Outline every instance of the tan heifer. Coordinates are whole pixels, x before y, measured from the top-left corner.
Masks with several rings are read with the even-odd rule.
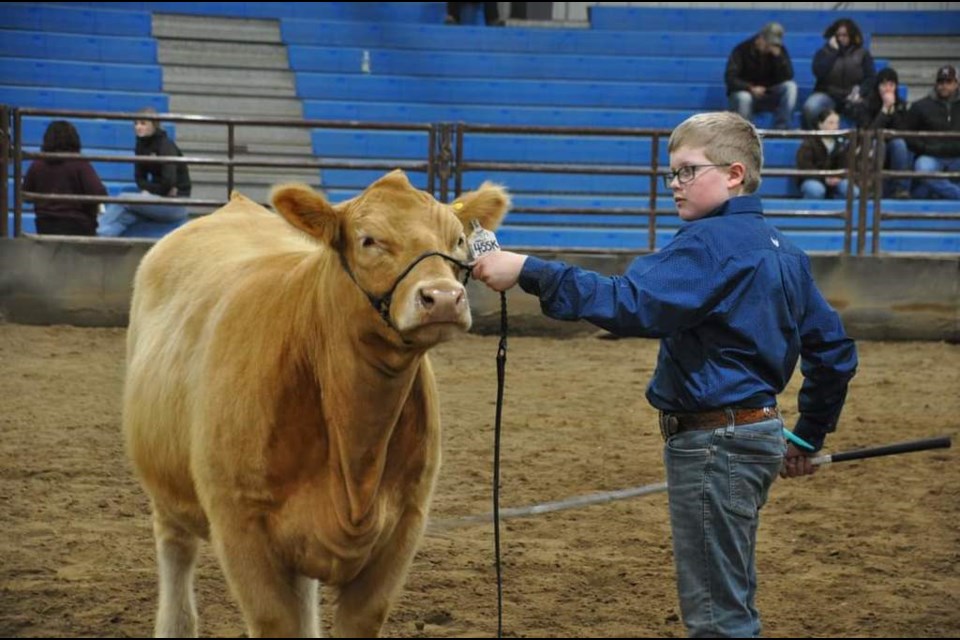
[[[471,316],[457,261],[466,261],[464,230],[474,218],[490,230],[498,226],[510,203],[503,189],[486,184],[449,206],[412,187],[403,173],[395,170],[353,199],[335,206],[304,185],[284,185],[273,190],[274,214],[239,194],[216,213],[188,224],[159,241],[146,255],[137,272],[130,319],[124,410],[125,440],[135,468],[152,501],[159,574],[158,636],[192,636],[198,633],[192,580],[199,538],[210,539],[252,637],[319,635],[317,579],[336,591],[333,633],[338,636],[376,636],[405,578],[423,528],[439,464],[440,425],[437,393],[427,349],[470,328]]]

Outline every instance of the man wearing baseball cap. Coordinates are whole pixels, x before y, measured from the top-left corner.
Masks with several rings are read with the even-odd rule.
[[[784,27],[775,21],[766,25],[755,35],[737,45],[729,56],[725,74],[730,110],[738,113],[747,120],[751,120],[753,112],[759,110],[771,110],[775,112],[774,129],[790,129],[792,116],[797,100],[797,86],[793,79],[794,75],[791,59],[783,43]]]
[[[954,65],[946,64],[937,69],[935,86],[928,96],[914,103],[908,113],[906,129],[920,131],[935,131],[960,133],[960,94],[957,69]],[[918,155],[914,167],[917,172],[960,171],[960,136],[953,138],[920,138],[908,140],[909,147]],[[960,200],[960,179],[930,178],[921,180],[914,190],[914,197],[933,197],[952,200]]]

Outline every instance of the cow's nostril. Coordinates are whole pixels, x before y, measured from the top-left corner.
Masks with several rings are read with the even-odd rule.
[[[433,290],[420,289],[420,296],[421,302],[425,308],[429,309],[433,307],[436,301],[435,296]]]

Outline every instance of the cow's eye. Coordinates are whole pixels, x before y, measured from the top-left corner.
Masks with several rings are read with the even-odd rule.
[[[464,235],[462,233],[461,235],[458,239],[457,244],[457,248],[464,248],[466,244],[466,240]]]
[[[377,241],[373,237],[369,236],[364,236],[361,240],[362,247],[367,248],[373,247],[377,246]]]

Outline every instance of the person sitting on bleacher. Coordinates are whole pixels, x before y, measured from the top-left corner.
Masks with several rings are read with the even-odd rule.
[[[869,91],[859,107],[854,110],[857,126],[862,129],[888,130],[901,130],[906,128],[907,104],[898,94],[898,74],[893,68],[885,68],[879,71],[873,88]],[[905,140],[901,138],[886,139],[885,168],[908,171],[913,169],[913,158]],[[898,199],[910,199],[910,178],[899,178],[884,181],[884,197],[892,195]]]
[[[797,168],[804,170],[829,170],[845,168],[848,147],[843,139],[835,137],[807,137],[798,149],[796,159]],[[808,199],[823,199],[829,197],[846,198],[848,187],[848,179],[837,176],[800,176],[799,180],[802,197]],[[839,116],[833,108],[820,112],[818,127],[820,131],[836,131],[839,127]]]
[[[462,19],[462,11],[465,5],[469,4],[476,5],[483,4],[484,15],[485,21],[488,26],[505,26],[505,21],[499,17],[499,8],[497,2],[447,2],[447,13],[445,20],[445,24],[460,24]]]
[[[192,187],[187,164],[166,163],[154,161],[140,161],[135,163],[135,180],[140,193],[122,194],[126,196],[143,198],[143,203],[129,204],[109,204],[100,220],[99,235],[113,237],[121,236],[130,226],[142,221],[165,223],[181,223],[187,219],[187,207],[179,204],[166,204],[161,201],[168,197],[189,197]],[[179,157],[183,155],[175,143],[171,140],[155,118],[145,117],[134,122],[136,138],[136,156]],[[146,116],[156,115],[157,111],[148,107],[138,112]]]
[[[734,48],[728,59],[725,75],[730,110],[738,113],[747,120],[751,120],[753,112],[759,110],[771,110],[775,112],[774,129],[791,129],[791,118],[797,99],[797,84],[793,81],[794,73],[788,50],[783,46],[784,29],[779,23],[771,22],[753,37],[741,43]]]
[[[873,83],[876,75],[875,63],[869,50],[865,48],[861,31],[853,20],[845,18],[833,22],[823,33],[828,42],[815,54],[812,64],[813,72],[817,80],[814,91],[805,102],[803,108],[804,127],[808,129],[815,129],[819,114],[826,109],[833,109],[843,116],[850,116],[851,111],[862,101],[862,96]]]
[[[107,191],[92,165],[85,159],[60,160],[56,159],[37,159],[29,167],[23,182],[23,190],[28,192],[64,195],[92,195],[107,196]],[[41,234],[95,236],[97,231],[97,214],[100,203],[37,200],[34,204],[37,232]],[[78,132],[70,122],[58,120],[50,123],[44,134],[41,151],[48,153],[78,153],[82,150]]]
[[[920,131],[960,132],[960,89],[957,70],[953,65],[944,65],[937,71],[935,88],[928,96],[914,103],[908,112],[906,129]],[[910,147],[917,155],[914,170],[920,172],[960,171],[960,138],[916,138],[908,141]],[[951,200],[960,200],[960,180],[945,178],[919,179],[912,195],[919,198],[933,197]]]

